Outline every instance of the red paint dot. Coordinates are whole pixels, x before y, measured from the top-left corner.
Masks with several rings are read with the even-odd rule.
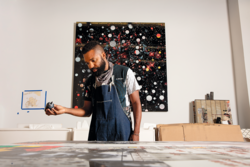
[[[156,36],[158,38],[162,37],[160,36],[162,35],[158,33]]]
[[[154,55],[154,52],[150,52],[149,55],[151,57],[155,56]]]
[[[77,106],[73,107],[77,109],[79,107]]]
[[[77,96],[80,96],[80,94],[77,94]]]

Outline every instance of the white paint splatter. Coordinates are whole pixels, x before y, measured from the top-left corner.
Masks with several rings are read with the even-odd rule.
[[[160,104],[159,108],[162,109],[166,108],[165,107],[165,105],[164,104]]]
[[[80,62],[81,58],[80,60],[80,57],[76,57],[75,60],[76,62]]]
[[[159,98],[160,100],[164,100],[164,96],[162,94]]]
[[[150,95],[149,95],[146,97],[147,101],[151,101],[152,100],[152,96]]]
[[[115,47],[116,46],[116,42],[115,41],[111,41],[110,44],[111,47]]]
[[[82,23],[78,23],[78,27],[82,27]]]
[[[115,26],[113,24],[110,28],[111,30],[115,30]]]

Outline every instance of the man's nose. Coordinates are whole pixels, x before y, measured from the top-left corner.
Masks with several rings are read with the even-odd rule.
[[[93,63],[90,62],[88,65],[88,68],[91,69],[94,67]]]

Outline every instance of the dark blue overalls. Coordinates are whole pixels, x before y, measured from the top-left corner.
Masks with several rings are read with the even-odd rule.
[[[91,141],[95,140],[100,141],[128,141],[131,133],[132,131],[131,123],[130,121],[124,112],[121,105],[116,88],[113,81],[108,85],[103,85],[95,88],[94,87],[92,96],[93,112],[92,117],[89,134],[88,140]]]

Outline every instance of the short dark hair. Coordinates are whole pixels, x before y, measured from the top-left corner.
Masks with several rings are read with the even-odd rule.
[[[84,54],[93,49],[97,47],[98,46],[103,47],[98,43],[100,42],[95,41],[91,41],[87,43],[86,43],[84,47],[82,49],[82,54]]]

